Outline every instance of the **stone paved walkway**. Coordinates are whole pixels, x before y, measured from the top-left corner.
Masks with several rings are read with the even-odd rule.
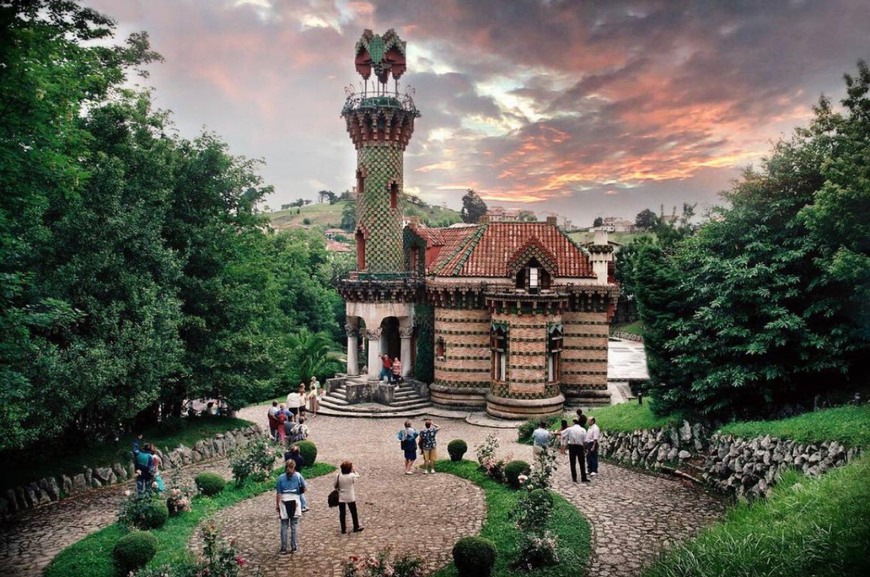
[[[449,562],[451,545],[461,536],[478,532],[486,511],[480,489],[448,474],[404,476],[402,457],[395,434],[403,422],[399,419],[347,419],[319,416],[309,421],[319,451],[318,460],[336,465],[345,459],[352,459],[363,474],[358,483],[358,501],[361,521],[366,529],[360,534],[340,535],[336,510],[331,510],[324,504],[333,476],[311,480],[311,510],[302,518],[299,556],[278,557],[278,530],[273,493],[266,494],[220,512],[217,517],[225,535],[237,538],[242,553],[269,575],[329,577],[337,574],[342,561],[352,554],[373,553],[389,545],[397,552],[409,551],[427,559],[430,569]],[[560,456],[555,488],[588,516],[594,530],[594,552],[588,575],[610,577],[635,575],[666,545],[684,539],[721,516],[723,503],[675,479],[654,476],[602,463],[599,476],[590,485],[571,484],[566,459]],[[52,557],[63,548],[113,521],[124,485],[92,492],[62,503],[26,512],[0,528],[0,577],[40,575]],[[437,418],[442,428],[438,440],[446,458],[446,443],[460,437],[469,444],[468,458],[474,458],[473,447],[493,431],[501,441],[500,454],[531,461],[531,447],[516,444],[514,429],[489,429],[453,419]],[[240,416],[264,425],[265,405],[242,410]],[[184,470],[187,478],[207,467],[228,476],[225,460]]]

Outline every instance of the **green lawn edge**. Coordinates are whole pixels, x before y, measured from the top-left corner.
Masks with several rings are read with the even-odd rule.
[[[42,452],[35,452],[22,459],[13,456],[7,463],[9,473],[0,482],[0,490],[36,481],[49,476],[57,477],[61,475],[73,476],[82,472],[83,467],[105,467],[118,463],[125,464],[131,461],[131,448],[134,437],[132,433],[121,436],[117,441],[105,442],[73,454],[46,455]],[[161,451],[168,452],[182,445],[192,447],[197,441],[233,430],[248,428],[256,423],[242,419],[230,417],[208,416],[182,420],[186,425],[183,430],[161,433],[159,426],[143,431],[143,442],[155,444]]]
[[[870,575],[870,557],[865,552],[870,539],[870,457],[864,456],[847,465],[830,471],[818,478],[809,478],[795,471],[787,472],[767,499],[737,504],[728,511],[724,520],[704,530],[694,539],[666,552],[643,573],[643,577],[712,576],[731,577],[761,575],[776,577],[811,575],[818,577],[841,577]]]
[[[819,410],[780,420],[748,421],[731,423],[720,428],[719,433],[748,438],[769,435],[799,442],[816,443],[827,441],[836,441],[851,447],[870,447],[870,404],[863,405],[849,405]]]
[[[520,534],[518,529],[509,517],[511,511],[515,510],[521,493],[489,478],[479,468],[476,462],[465,460],[459,462],[441,461],[436,463],[436,471],[452,474],[472,482],[484,490],[487,509],[487,514],[479,535],[494,542],[499,553],[491,577],[497,577],[529,575],[526,571],[511,568],[510,564],[517,559]],[[560,563],[556,566],[534,570],[533,575],[541,577],[575,577],[578,573],[578,569],[586,566],[591,554],[591,528],[588,522],[572,504],[554,492],[554,511],[550,528],[559,540]],[[431,577],[456,577],[458,574],[454,565],[450,564],[435,572]]]
[[[220,494],[212,497],[198,496],[194,498],[191,511],[168,519],[164,526],[151,532],[158,538],[158,553],[147,566],[154,567],[181,562],[189,559],[188,543],[197,527],[205,520],[220,510],[274,489],[275,483],[283,468],[275,470],[266,481],[258,482],[248,481],[240,487],[230,482]],[[113,563],[112,550],[117,540],[127,532],[116,523],[89,535],[64,549],[54,558],[44,573],[44,577],[117,577]],[[305,467],[301,472],[307,480],[328,474],[336,470],[334,466],[324,463],[316,463],[310,467]]]

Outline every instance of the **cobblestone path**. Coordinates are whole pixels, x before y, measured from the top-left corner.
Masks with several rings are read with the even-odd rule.
[[[446,474],[404,476],[402,455],[394,433],[401,427],[402,419],[347,419],[319,416],[309,421],[320,461],[338,465],[343,459],[351,459],[362,473],[356,488],[363,533],[340,535],[337,509],[329,509],[325,502],[334,478],[330,475],[310,481],[310,509],[300,523],[300,553],[294,556],[278,556],[278,525],[272,492],[219,512],[216,518],[226,537],[235,537],[241,552],[268,575],[329,577],[338,574],[343,561],[350,555],[373,553],[389,545],[395,553],[410,552],[424,558],[429,569],[449,563],[452,544],[461,536],[477,533],[486,514],[482,493],[475,485]],[[592,484],[571,484],[566,457],[559,457],[555,488],[580,509],[593,525],[593,558],[587,575],[609,577],[635,575],[667,545],[686,538],[720,517],[724,509],[721,502],[675,479],[652,476],[603,463]],[[113,521],[121,494],[130,484],[98,490],[18,515],[0,527],[0,576],[39,576],[58,551]],[[459,437],[469,444],[468,458],[474,458],[474,446],[494,431],[500,440],[499,454],[531,461],[531,448],[515,443],[515,429],[487,429],[455,419],[435,419],[441,426],[439,437],[440,458],[446,457],[446,444]],[[184,469],[186,479],[207,468],[228,476],[226,459]],[[265,405],[242,410],[239,416],[265,426]],[[422,426],[418,418],[413,426]]]

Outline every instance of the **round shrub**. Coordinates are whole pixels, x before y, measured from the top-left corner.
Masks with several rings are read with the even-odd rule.
[[[460,577],[489,577],[496,558],[497,552],[496,545],[492,541],[480,537],[473,536],[462,538],[455,543],[452,552],[454,562]]]
[[[143,508],[141,512],[141,517],[137,526],[142,529],[156,529],[162,527],[167,521],[169,514],[168,507],[164,500],[151,500],[150,506]]]
[[[504,467],[504,475],[507,483],[512,487],[516,489],[520,488],[519,475],[528,475],[531,470],[530,466],[527,462],[520,460],[512,460]]]
[[[124,500],[121,505],[118,516],[118,522],[127,527],[143,530],[155,529],[164,525],[169,515],[167,504],[153,494],[147,493],[142,495],[135,494]]]
[[[146,564],[156,555],[157,549],[157,539],[152,533],[141,531],[137,531],[128,534],[120,538],[113,549],[113,556],[115,563],[122,574],[125,575],[142,567]]]
[[[300,450],[300,453],[304,461],[304,466],[309,467],[315,463],[317,456],[317,447],[313,442],[305,440],[296,443]]]
[[[224,489],[225,481],[219,474],[211,472],[204,472],[197,475],[194,480],[197,487],[201,493],[207,496],[212,496],[218,494]]]
[[[455,462],[461,461],[468,448],[467,443],[463,440],[458,439],[450,441],[448,445],[447,449],[450,456],[451,460]]]

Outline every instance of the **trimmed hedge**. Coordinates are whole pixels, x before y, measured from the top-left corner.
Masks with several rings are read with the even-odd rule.
[[[204,472],[197,475],[194,480],[197,487],[202,494],[208,496],[213,496],[218,494],[224,489],[226,482],[219,474],[211,472]]]
[[[505,479],[508,485],[515,489],[520,488],[519,475],[528,475],[531,471],[531,467],[527,462],[520,460],[514,460],[505,465],[504,472]]]
[[[486,577],[490,575],[496,559],[497,551],[495,544],[491,541],[480,537],[472,536],[459,539],[453,547],[452,556],[460,577]]]
[[[311,467],[316,461],[318,451],[316,445],[310,441],[304,440],[294,443],[300,448],[300,453],[304,460],[304,467]]]
[[[145,565],[156,555],[157,549],[157,538],[149,532],[143,531],[137,531],[128,534],[120,538],[115,545],[113,549],[113,557],[116,565],[119,571],[122,575],[127,575],[130,571],[135,571]]]
[[[467,443],[463,440],[457,439],[449,442],[447,449],[449,455],[452,461],[456,462],[461,461],[468,448]]]

